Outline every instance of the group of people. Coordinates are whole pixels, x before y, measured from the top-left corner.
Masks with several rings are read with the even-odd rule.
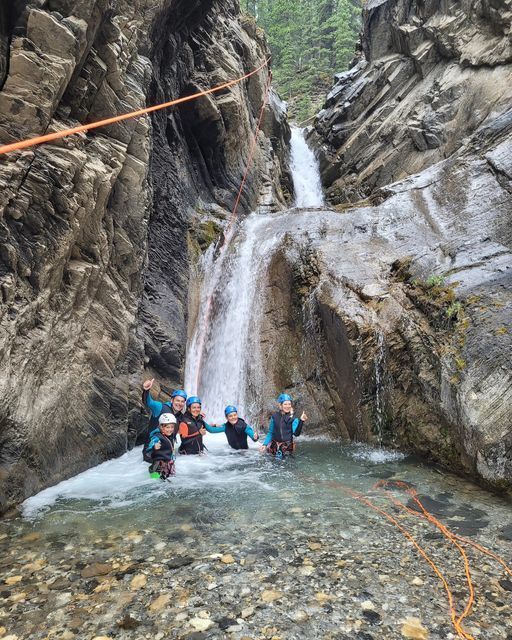
[[[175,448],[179,434],[180,442],[178,450],[180,454],[196,455],[202,454],[205,448],[203,437],[206,433],[225,433],[229,446],[237,450],[248,449],[248,436],[256,443],[259,439],[259,433],[239,416],[236,406],[228,405],[225,409],[226,422],[220,425],[211,425],[206,422],[200,398],[196,396],[188,396],[184,390],[179,389],[172,392],[170,401],[162,402],[153,398],[151,394],[154,379],[143,382],[143,402],[151,414],[143,446],[143,459],[150,464],[149,470],[151,477],[166,480],[175,473]],[[292,399],[290,395],[282,393],[278,398],[279,410],[271,415],[268,431],[259,452],[267,452],[279,458],[292,454],[295,446],[294,437],[300,436],[307,415],[303,412],[300,418],[294,418]]]

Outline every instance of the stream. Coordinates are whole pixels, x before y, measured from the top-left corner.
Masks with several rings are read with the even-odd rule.
[[[440,568],[454,596],[457,615],[462,614],[469,594],[462,559],[454,545],[431,523],[395,506],[377,482],[400,480],[415,488],[427,509],[454,532],[489,548],[510,564],[512,557],[512,515],[509,503],[463,479],[435,469],[401,453],[357,443],[345,446],[327,437],[311,435],[306,426],[295,458],[281,462],[260,454],[254,442],[247,451],[231,451],[223,434],[205,436],[208,455],[179,457],[176,476],[169,482],[151,481],[139,447],[26,499],[20,513],[0,521],[0,639],[152,639],[181,638],[390,640],[402,638],[457,639],[443,586],[431,567],[397,527],[355,496],[362,495],[395,518]],[[282,236],[278,231],[281,220],[291,221],[293,211],[280,214],[250,215],[243,221],[225,252],[215,260],[212,251],[205,256],[202,301],[211,305],[210,322],[197,325],[187,350],[186,390],[200,393],[207,416],[213,423],[222,419],[224,404],[234,403],[249,420],[259,412],[248,389],[257,387],[260,371],[257,354],[259,296],[267,262]],[[476,602],[463,624],[468,635],[484,640],[512,639],[512,578],[496,560],[468,548]],[[316,163],[299,130],[292,131],[292,161],[297,208],[322,208],[323,201]],[[394,488],[393,496],[413,508],[408,495]],[[379,380],[384,377],[384,358],[375,362]]]

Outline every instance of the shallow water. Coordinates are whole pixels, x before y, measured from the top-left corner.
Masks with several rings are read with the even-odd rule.
[[[170,619],[167,638],[187,637],[199,612],[213,622],[205,637],[251,637],[400,638],[404,618],[419,617],[433,638],[453,638],[444,594],[430,568],[389,522],[344,492],[342,486],[361,492],[399,518],[444,568],[463,604],[466,593],[460,557],[432,526],[394,511],[374,486],[379,479],[399,479],[413,484],[440,518],[452,528],[496,550],[509,562],[512,556],[512,543],[499,537],[512,520],[510,504],[463,480],[437,471],[399,454],[362,445],[343,446],[327,439],[300,438],[297,458],[280,462],[259,454],[255,444],[246,452],[229,451],[223,435],[207,435],[208,456],[178,458],[176,477],[167,483],[149,479],[139,448],[32,497],[23,504],[23,517],[1,523],[0,532],[4,579],[21,574],[22,580],[1,593],[6,616],[0,624],[19,637],[46,638],[30,627],[31,614],[50,615],[55,633],[77,633],[70,627],[83,607],[99,607],[98,615],[89,616],[77,638],[109,637],[144,638],[159,621],[147,609],[161,591],[173,593],[186,588],[188,596],[165,607]],[[475,637],[497,639],[510,622],[512,595],[498,584],[506,577],[498,564],[474,555],[477,604],[470,625]],[[149,580],[142,590],[132,590],[133,569],[87,580],[79,572],[93,562],[109,562],[120,567],[133,563]],[[126,630],[118,625],[127,612],[141,622],[139,631]],[[45,567],[26,576],[23,568],[43,557]],[[56,576],[65,581],[65,590],[47,590]],[[270,589],[285,595],[267,604],[262,599]],[[256,608],[248,619],[240,618],[244,605]],[[234,562],[226,565],[218,557],[229,552]],[[411,580],[420,576],[423,586],[411,588]],[[232,614],[231,632],[221,625]],[[265,636],[270,617],[275,632]],[[367,601],[376,609],[360,610]]]

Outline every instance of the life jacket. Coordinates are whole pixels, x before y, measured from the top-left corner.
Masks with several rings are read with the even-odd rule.
[[[228,420],[225,424],[225,433],[230,447],[237,450],[248,449],[247,435],[245,431],[247,424],[243,419],[239,418],[234,426]]]
[[[178,430],[180,421],[183,419],[183,415],[182,411],[174,412],[171,402],[166,402],[162,404],[162,408],[160,412],[156,417],[151,414],[145,433],[144,431],[143,450],[143,458],[145,462],[152,462],[151,453],[146,451],[152,434],[155,429],[159,429],[159,419],[162,414],[167,413],[172,413],[176,418],[176,423],[174,431],[170,439],[175,443],[177,438]],[[146,398],[149,391],[143,390],[142,398],[144,406],[146,406]]]
[[[273,440],[279,442],[293,442],[293,425],[294,417],[290,414],[284,414],[280,412],[277,412],[272,415],[274,425],[272,437]]]
[[[199,430],[204,426],[204,422],[201,416],[194,418],[187,410],[181,419],[180,426],[186,423],[188,430],[188,435],[184,436],[180,434],[181,442],[179,449],[179,452],[183,454],[199,454],[204,450],[203,437]]]
[[[159,439],[161,446],[159,449],[155,449],[154,445],[148,453],[151,457],[151,462],[164,461],[169,461],[173,460],[174,441],[161,433],[160,433],[155,436]]]

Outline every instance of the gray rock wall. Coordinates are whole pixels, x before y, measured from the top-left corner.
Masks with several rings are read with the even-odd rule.
[[[510,76],[512,49],[510,34],[512,7],[510,0],[469,2],[460,0],[417,2],[410,0],[386,0],[367,3],[363,12],[362,54],[356,66],[346,73],[337,75],[334,85],[315,123],[312,137],[318,147],[324,185],[331,202],[335,204],[367,198],[377,188],[413,174],[455,153],[479,127],[486,125],[509,107],[512,99]]]
[[[215,209],[221,228],[241,177],[268,72],[264,70],[244,85],[181,109],[135,119],[0,158],[0,509],[124,450],[134,440],[142,415],[139,407],[141,378],[146,365],[170,385],[180,383],[186,335],[189,247],[198,245],[194,237]],[[0,13],[0,92],[0,143],[7,142],[102,118],[189,93],[243,75],[268,55],[264,42],[252,24],[240,23],[237,3],[231,0],[180,1],[35,0],[17,3]],[[242,212],[262,201],[283,200],[280,184],[285,131],[278,113],[268,108],[256,153],[256,168],[243,195]]]
[[[318,152],[328,197],[338,211],[327,218],[323,237],[319,234],[313,244],[320,270],[319,283],[311,289],[317,304],[318,338],[324,343],[323,382],[340,417],[336,429],[351,436],[397,445],[459,472],[466,473],[495,488],[509,490],[512,486],[512,313],[512,173],[512,65],[510,33],[511,1],[452,2],[369,1],[364,9],[363,57],[348,73],[339,75],[323,109],[319,114],[310,138]]]

